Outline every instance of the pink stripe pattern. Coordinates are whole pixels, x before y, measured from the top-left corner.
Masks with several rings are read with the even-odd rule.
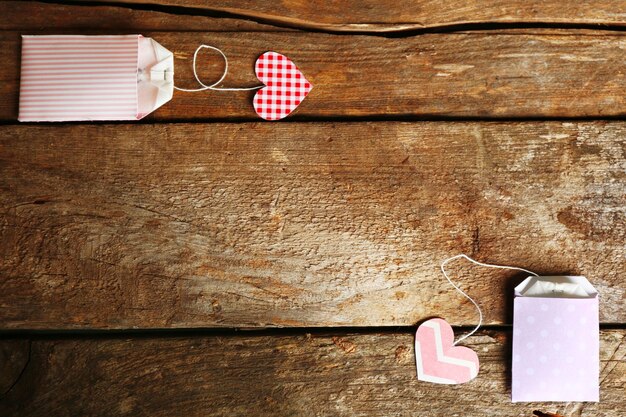
[[[137,84],[139,35],[103,36],[56,35],[52,36],[22,36],[22,60],[20,90],[19,120],[24,122],[31,121],[80,121],[103,120],[138,120],[138,105]]]
[[[454,335],[451,326],[443,319],[438,318],[428,320],[420,325],[416,333],[415,346],[417,372],[418,380],[442,384],[458,384],[468,382],[477,376],[479,367],[479,361],[475,352],[469,348],[453,345]]]

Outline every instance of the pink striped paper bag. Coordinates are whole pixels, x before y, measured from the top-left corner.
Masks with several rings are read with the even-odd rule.
[[[50,36],[22,36],[22,61],[20,87],[19,121],[80,121],[103,120],[139,120],[170,100],[173,93],[173,54],[153,40],[139,35],[102,36],[54,35]]]

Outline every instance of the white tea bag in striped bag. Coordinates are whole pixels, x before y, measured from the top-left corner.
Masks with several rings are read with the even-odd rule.
[[[22,36],[22,61],[20,87],[19,121],[81,121],[104,120],[139,120],[170,100],[173,94],[173,54],[153,40],[139,35],[101,36],[55,35],[51,36]]]

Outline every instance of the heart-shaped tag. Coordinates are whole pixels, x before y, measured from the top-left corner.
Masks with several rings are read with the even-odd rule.
[[[418,380],[443,384],[458,384],[467,382],[478,376],[479,362],[476,352],[466,347],[453,346],[454,336],[451,326],[443,319],[438,318],[428,320],[419,326],[416,333],[415,346],[417,372]]]
[[[283,55],[275,52],[266,52],[257,59],[255,66],[255,72],[259,80],[267,86],[257,91],[253,101],[255,111],[262,118],[268,120],[278,120],[287,116],[298,106],[311,90],[312,86],[290,59]]]

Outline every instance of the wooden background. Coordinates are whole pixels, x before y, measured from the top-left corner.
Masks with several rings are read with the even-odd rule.
[[[0,79],[0,310],[0,416],[175,416],[531,416],[534,410],[572,416],[626,416],[626,284],[626,122],[626,4],[622,1],[440,1],[275,2],[183,0],[126,1],[118,2],[0,2]],[[175,93],[173,101],[138,123],[18,124],[20,34],[97,34],[142,33],[174,52],[177,84],[191,86],[191,56],[200,42],[220,47],[231,63],[226,86],[254,86],[253,62],[263,51],[274,50],[291,57],[316,87],[293,115],[281,122],[260,122],[250,105],[253,92]],[[579,274],[587,276],[601,293],[601,403],[517,404],[510,403],[510,363],[512,288],[525,277],[512,272],[486,270],[458,262],[449,267],[457,282],[484,306],[486,328],[466,340],[482,361],[477,379],[462,386],[439,386],[416,381],[412,344],[416,323],[430,316],[446,317],[461,334],[477,323],[476,311],[440,276],[439,261],[461,252],[483,261],[518,265],[541,274]],[[199,59],[200,76],[209,81],[220,76],[223,62],[209,52]]]

